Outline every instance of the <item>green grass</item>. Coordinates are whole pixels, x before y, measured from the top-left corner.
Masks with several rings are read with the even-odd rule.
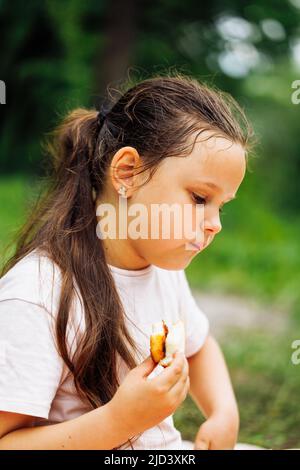
[[[36,180],[25,176],[17,175],[18,176],[0,177],[0,199],[1,203],[0,208],[0,260],[2,264],[8,256],[13,250],[13,245],[8,251],[4,251],[15,235],[18,229],[21,227],[25,220],[27,210],[31,202],[34,198],[36,186]]]
[[[4,262],[4,256],[3,251],[13,236],[18,226],[21,225],[24,218],[26,191],[26,180],[21,177],[10,177],[4,178],[2,177],[0,181],[0,199],[1,203],[0,210],[0,239],[1,261]]]
[[[215,292],[229,292],[254,298],[258,301],[277,303],[285,311],[289,320],[287,330],[278,335],[259,331],[247,332],[232,330],[221,343],[232,378],[239,405],[241,420],[239,441],[247,442],[275,449],[279,448],[300,447],[299,423],[300,419],[300,405],[297,400],[300,387],[300,365],[296,366],[291,363],[291,344],[293,340],[300,338],[300,282],[299,221],[288,222],[253,202],[251,191],[246,191],[226,212],[223,222],[223,230],[209,248],[195,259],[187,269],[187,274],[192,287]],[[0,253],[15,231],[23,222],[26,209],[30,200],[34,195],[35,182],[20,176],[0,179]],[[175,424],[181,431],[184,438],[193,440],[203,418],[190,396],[174,415]]]
[[[241,422],[239,438],[239,442],[245,442],[273,449],[300,448],[300,435],[299,431],[300,413],[300,406],[298,399],[300,384],[300,367],[291,363],[291,355],[293,351],[291,347],[292,340],[297,339],[297,333],[292,329],[280,337],[263,334],[259,331],[249,334],[248,332],[234,331],[221,344],[226,360],[228,364],[239,406]],[[180,429],[184,438],[193,441],[203,418],[192,399],[188,398],[175,413],[174,418],[175,425]]]

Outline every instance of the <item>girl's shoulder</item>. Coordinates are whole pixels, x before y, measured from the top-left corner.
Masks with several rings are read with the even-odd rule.
[[[44,306],[50,313],[53,308],[53,303],[57,301],[60,294],[61,282],[61,273],[59,267],[42,251],[38,249],[34,249],[17,262],[13,267],[9,269],[6,273],[0,280],[0,301],[11,299],[18,299]]]

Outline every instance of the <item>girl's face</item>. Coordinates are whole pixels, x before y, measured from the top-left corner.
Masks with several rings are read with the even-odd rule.
[[[126,239],[118,240],[103,240],[107,255],[107,260],[110,264],[128,269],[140,269],[152,264],[164,269],[177,270],[184,269],[200,251],[188,244],[190,242],[200,242],[206,249],[221,230],[220,210],[224,204],[234,198],[246,172],[246,164],[245,151],[240,144],[233,143],[224,137],[214,136],[213,131],[205,131],[198,138],[190,155],[182,157],[168,157],[162,161],[150,181],[136,189],[135,182],[141,184],[141,178],[146,178],[143,173],[131,179],[119,180],[113,175],[111,189],[108,194],[113,198],[118,213],[119,196],[116,191],[122,184],[127,190],[127,211],[134,204],[142,204],[144,213],[137,212],[135,217],[128,217],[128,225],[138,217],[140,223],[139,230],[148,228],[146,237],[134,239],[129,231]],[[135,148],[125,147],[116,153],[112,162],[116,168],[139,166],[141,162]],[[158,213],[153,212],[153,205],[164,205],[165,209]],[[172,215],[172,205],[177,205],[178,213]],[[196,204],[198,204],[200,219],[196,217]],[[181,212],[182,219],[175,220]],[[196,134],[190,137],[192,143]],[[164,218],[171,215],[168,219]]]

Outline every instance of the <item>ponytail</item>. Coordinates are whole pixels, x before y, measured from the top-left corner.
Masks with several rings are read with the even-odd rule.
[[[117,373],[117,353],[124,360],[129,370],[138,364],[124,340],[126,340],[133,351],[137,349],[127,330],[125,323],[125,314],[112,275],[106,262],[102,241],[97,237],[96,228],[97,223],[95,201],[94,175],[91,174],[99,129],[98,112],[93,110],[75,109],[67,115],[61,124],[52,132],[52,139],[48,141],[47,148],[52,157],[53,166],[47,192],[28,218],[28,223],[18,236],[19,240],[16,254],[4,267],[2,275],[18,260],[35,248],[42,248],[61,269],[62,279],[61,292],[55,327],[57,344],[61,355],[73,376],[78,395],[93,408],[103,405],[111,400],[120,384]],[[67,343],[67,328],[73,299],[77,286],[81,294],[80,302],[83,302],[85,329],[72,358]],[[30,234],[33,230],[36,234],[30,239]],[[97,181],[97,188],[101,187],[101,182]]]

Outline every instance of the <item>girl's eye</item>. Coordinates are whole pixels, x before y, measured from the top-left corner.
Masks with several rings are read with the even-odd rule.
[[[196,203],[200,204],[204,204],[206,202],[206,198],[200,196],[194,193],[192,193],[193,198]],[[220,207],[219,210],[219,214],[220,212],[223,216],[225,213],[223,207]]]
[[[206,200],[206,199],[194,193],[192,193],[193,198],[196,203],[200,204],[204,204]]]

